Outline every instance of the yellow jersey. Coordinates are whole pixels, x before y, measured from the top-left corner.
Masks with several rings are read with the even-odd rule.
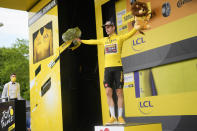
[[[138,31],[135,28],[130,31],[130,32],[123,35],[116,35],[115,33],[112,35],[108,37],[105,37],[101,39],[96,40],[90,39],[92,40],[81,40],[81,42],[85,44],[96,45],[104,45],[105,52],[104,50],[105,56],[105,67],[111,67],[122,66],[121,57],[122,48],[123,42],[132,36]]]

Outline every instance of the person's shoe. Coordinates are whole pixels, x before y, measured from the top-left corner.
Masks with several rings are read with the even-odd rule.
[[[118,124],[125,124],[125,119],[124,121],[123,117],[118,117]]]
[[[106,125],[110,125],[115,124],[117,123],[117,119],[115,117],[111,116],[110,120],[106,123]]]

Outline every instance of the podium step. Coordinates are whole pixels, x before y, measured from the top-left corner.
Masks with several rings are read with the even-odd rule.
[[[121,125],[117,125],[119,124],[113,125],[99,126],[95,126],[95,131],[162,131],[162,125],[159,123],[127,123],[129,124]]]

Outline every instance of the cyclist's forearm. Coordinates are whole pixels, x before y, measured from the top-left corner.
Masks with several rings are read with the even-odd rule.
[[[81,40],[82,43],[92,45],[102,44],[103,43],[99,40],[96,40],[93,39],[89,40]]]

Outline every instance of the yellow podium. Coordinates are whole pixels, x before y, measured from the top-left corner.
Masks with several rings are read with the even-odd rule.
[[[122,125],[118,125],[102,126],[95,126],[95,131],[162,131],[162,125],[159,123],[151,123],[147,124],[139,123],[128,123],[130,124]]]

